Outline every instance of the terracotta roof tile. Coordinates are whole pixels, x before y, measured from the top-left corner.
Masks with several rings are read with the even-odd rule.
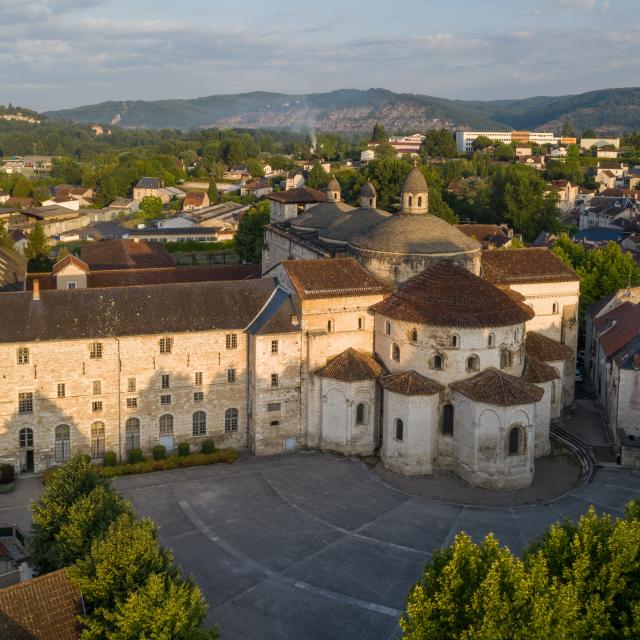
[[[77,588],[71,584],[64,569],[56,571],[0,590],[0,637],[12,640],[73,640],[80,638],[81,628],[76,617],[84,613],[82,598]]]
[[[615,325],[602,334],[600,338],[600,343],[604,352],[607,357],[611,356],[622,348],[640,333],[640,305],[634,305],[618,321]]]
[[[55,276],[60,270],[64,269],[67,265],[72,264],[76,266],[86,272],[89,272],[89,268],[87,264],[72,254],[68,254],[53,265],[52,270],[52,276]]]
[[[397,291],[385,300],[373,306],[372,310],[393,319],[431,325],[449,327],[494,327],[521,324],[532,318],[534,314],[532,309],[497,287],[449,261],[441,260],[432,265],[428,269],[401,285]]]
[[[101,241],[91,244],[83,245],[80,252],[80,257],[89,267],[92,271],[102,269],[152,268],[163,267],[173,267],[174,263],[168,251],[159,244],[142,241],[136,241],[129,239],[118,239],[114,240]]]
[[[566,345],[533,331],[527,331],[525,339],[525,348],[526,354],[542,362],[566,360],[573,358],[573,352],[571,348]]]
[[[527,382],[541,384],[556,379],[560,377],[558,371],[553,367],[530,356],[526,356],[525,363],[521,378]]]
[[[495,284],[506,284],[567,281],[579,281],[579,276],[548,248],[523,248],[483,251],[482,260],[483,278]]]
[[[384,373],[383,367],[374,360],[372,356],[360,352],[350,348],[340,354],[329,359],[327,363],[322,367],[318,368],[314,373],[321,377],[339,380],[346,382],[352,382],[375,379]]]
[[[444,386],[437,382],[425,377],[415,371],[411,370],[396,373],[381,377],[380,382],[385,390],[407,396],[433,395],[444,390]]]
[[[338,258],[338,259],[282,261],[282,264],[291,281],[294,288],[301,299],[362,296],[392,293],[393,286],[378,279],[361,266],[354,258]]]
[[[183,202],[183,208],[189,206],[202,207],[204,203],[205,197],[205,192],[186,192]]]
[[[531,404],[540,401],[544,394],[543,389],[512,375],[507,374],[495,368],[490,368],[468,379],[449,384],[453,389],[474,401],[501,406],[509,406]]]

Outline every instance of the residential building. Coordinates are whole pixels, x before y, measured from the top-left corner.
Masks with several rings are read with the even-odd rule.
[[[133,189],[133,199],[139,203],[144,198],[149,196],[158,197],[162,200],[163,203],[168,203],[171,199],[171,195],[165,190],[163,182],[160,178],[154,177],[142,177]]]
[[[588,150],[595,146],[598,149],[602,147],[612,146],[616,149],[619,149],[620,143],[620,138],[582,138],[580,141],[580,148],[584,150]]]
[[[190,191],[185,194],[182,209],[184,211],[192,211],[208,207],[211,204],[207,192],[203,191],[198,192]]]

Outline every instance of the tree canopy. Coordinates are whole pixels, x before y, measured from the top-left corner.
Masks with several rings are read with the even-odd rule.
[[[161,216],[163,209],[163,203],[161,198],[157,196],[146,196],[139,202],[139,209],[144,218],[156,218]]]
[[[320,163],[315,163],[311,169],[309,173],[308,178],[306,182],[306,186],[310,188],[316,189],[320,189],[326,187],[328,183],[329,179],[329,175]]]
[[[521,560],[500,544],[492,534],[476,545],[465,533],[457,535],[452,546],[436,552],[425,568],[422,578],[409,594],[405,613],[400,622],[404,640],[509,640],[515,638],[535,638],[539,640],[602,640],[640,637],[640,502],[634,501],[628,505],[625,516],[614,521],[609,515],[597,516],[593,507],[576,523],[568,521],[552,526],[542,538],[528,548]]]
[[[386,142],[388,139],[384,126],[380,123],[375,123],[374,126],[371,141],[374,142]]]
[[[269,200],[263,200],[249,208],[249,209],[239,224],[235,238],[235,249],[242,261],[257,263],[261,261],[261,256],[263,243],[264,227],[269,221],[270,215]]]
[[[424,140],[421,146],[421,154],[424,158],[431,157],[440,157],[447,158],[456,157],[458,153],[457,147],[454,136],[451,131],[445,128],[439,129],[431,129],[427,132]]]

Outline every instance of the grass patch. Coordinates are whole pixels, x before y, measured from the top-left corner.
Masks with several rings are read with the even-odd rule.
[[[112,477],[145,473],[221,463],[225,463],[229,464],[234,462],[239,458],[239,453],[234,449],[218,449],[211,453],[196,453],[185,456],[173,455],[161,460],[148,459],[132,464],[130,463],[118,464],[114,466],[101,466],[97,467],[99,473],[104,476],[108,477]]]

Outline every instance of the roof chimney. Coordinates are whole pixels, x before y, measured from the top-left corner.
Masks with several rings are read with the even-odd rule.
[[[40,299],[40,284],[38,279],[34,279],[33,282],[33,300],[35,301],[39,301]]]

